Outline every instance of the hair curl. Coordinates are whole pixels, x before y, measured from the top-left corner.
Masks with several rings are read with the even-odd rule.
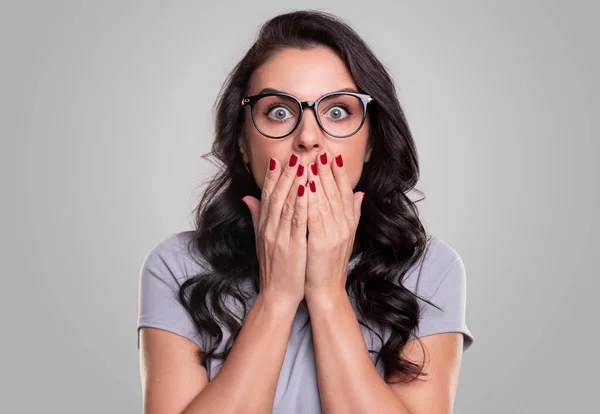
[[[222,164],[218,172],[209,183],[195,211],[195,231],[188,248],[193,257],[197,253],[211,266],[206,273],[195,275],[181,285],[178,298],[190,314],[198,329],[215,340],[210,349],[200,350],[198,356],[210,374],[209,358],[225,360],[243,324],[224,304],[224,297],[229,296],[241,304],[245,315],[248,310],[249,294],[240,289],[241,284],[249,279],[256,293],[259,289],[259,268],[251,216],[241,198],[249,194],[260,200],[261,191],[247,170],[236,144],[244,123],[244,112],[240,108],[241,99],[247,94],[250,75],[265,61],[283,48],[299,48],[328,47],[341,57],[360,90],[376,99],[368,110],[370,129],[369,139],[373,150],[355,190],[365,192],[360,221],[357,228],[352,259],[362,252],[359,262],[348,274],[346,290],[354,297],[360,317],[358,322],[383,339],[371,326],[390,329],[391,335],[378,352],[384,366],[385,378],[395,369],[404,374],[401,382],[409,382],[424,374],[422,366],[403,358],[400,352],[418,325],[420,310],[416,295],[403,286],[402,281],[407,272],[425,252],[428,239],[426,231],[419,218],[415,203],[424,199],[411,201],[406,194],[412,190],[424,194],[414,188],[419,178],[417,151],[403,111],[396,95],[393,81],[382,64],[367,45],[346,22],[326,12],[305,10],[286,13],[273,18],[264,23],[254,44],[229,74],[216,102],[215,137],[210,154]],[[224,338],[219,322],[232,332],[223,352],[215,352]]]

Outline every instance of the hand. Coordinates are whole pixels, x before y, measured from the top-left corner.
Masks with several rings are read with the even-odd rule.
[[[356,230],[360,218],[361,206],[364,196],[363,192],[353,193],[346,171],[343,167],[343,162],[341,154],[336,159],[328,163],[327,154],[324,152],[316,157],[315,163],[310,165],[309,171],[308,212],[308,232],[305,295],[307,299],[311,295],[344,293],[349,261],[352,252]]]
[[[260,201],[251,196],[245,196],[242,200],[251,212],[256,242],[257,255],[260,266],[260,293],[279,299],[296,306],[302,301],[304,294],[307,248],[307,209],[308,199],[305,186],[307,174],[305,165],[297,164],[298,157],[293,153],[290,161],[282,167],[278,160],[272,158],[267,170]]]

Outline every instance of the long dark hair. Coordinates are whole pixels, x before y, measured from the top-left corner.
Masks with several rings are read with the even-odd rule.
[[[260,200],[261,190],[246,169],[237,145],[244,123],[244,113],[239,105],[246,94],[250,76],[265,60],[284,48],[328,47],[338,54],[345,63],[359,90],[372,96],[376,101],[369,107],[370,139],[373,150],[355,190],[366,192],[351,259],[362,253],[359,261],[349,272],[346,287],[348,294],[354,297],[360,317],[358,322],[383,339],[371,326],[390,329],[391,334],[377,354],[383,363],[386,377],[394,368],[403,374],[403,382],[409,382],[424,374],[422,366],[401,357],[400,352],[418,325],[420,311],[416,295],[403,286],[402,281],[407,272],[425,252],[428,239],[426,231],[419,218],[415,203],[425,198],[413,201],[406,195],[412,190],[423,195],[415,186],[420,176],[416,148],[403,111],[399,103],[391,77],[367,45],[347,23],[329,13],[305,10],[286,13],[268,20],[261,28],[256,41],[228,76],[216,103],[215,137],[210,154],[221,164],[218,172],[209,183],[195,211],[196,229],[188,247],[191,254],[209,265],[204,273],[191,277],[180,286],[179,298],[191,315],[198,329],[215,340],[210,348],[201,350],[197,356],[210,373],[209,358],[225,360],[242,326],[242,321],[223,304],[226,295],[241,304],[245,316],[251,294],[239,288],[248,279],[256,294],[259,290],[259,269],[251,214],[240,198],[250,194]],[[219,321],[231,334],[223,352],[216,352],[224,336]]]

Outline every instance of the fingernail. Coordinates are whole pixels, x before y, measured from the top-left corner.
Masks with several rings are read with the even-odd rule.
[[[299,164],[297,172],[297,176],[299,177],[303,175],[304,171],[304,166],[303,164]]]
[[[298,191],[298,196],[301,197],[304,195],[305,187],[305,186],[301,184],[300,186],[299,184]]]
[[[292,154],[292,155],[290,159],[289,166],[291,167],[295,166],[296,163],[298,159],[298,156],[296,154]]]
[[[309,184],[309,187],[312,193],[316,192],[316,188],[314,180],[313,182],[312,180]]]
[[[317,175],[318,173],[317,167],[316,163],[311,163],[311,170],[313,174],[313,175]]]
[[[320,159],[320,160],[323,165],[327,164],[327,155],[328,154],[325,153],[321,154]]]
[[[272,172],[275,169],[276,165],[276,164],[275,160],[271,157],[270,156],[270,161],[269,168]]]
[[[342,155],[340,154],[335,158],[337,166],[339,167],[343,167],[343,164]]]

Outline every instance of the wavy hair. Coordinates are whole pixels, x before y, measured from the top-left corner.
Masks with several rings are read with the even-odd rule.
[[[414,189],[419,177],[417,151],[390,75],[368,46],[347,23],[335,16],[322,11],[302,10],[279,15],[263,23],[255,42],[227,77],[215,105],[215,138],[210,153],[220,164],[218,171],[208,184],[195,211],[195,231],[187,247],[192,256],[198,255],[209,265],[204,273],[192,276],[180,286],[179,299],[190,314],[198,330],[212,337],[212,346],[198,352],[198,358],[210,373],[209,359],[226,359],[243,323],[224,303],[227,296],[241,304],[244,315],[248,312],[250,296],[259,292],[259,268],[251,214],[240,198],[250,194],[260,200],[261,191],[245,167],[236,143],[243,129],[245,115],[240,104],[248,89],[249,80],[253,72],[270,57],[285,48],[301,48],[328,47],[340,56],[361,92],[371,95],[375,100],[368,110],[372,153],[354,190],[365,192],[360,221],[357,228],[351,260],[360,254],[360,259],[348,274],[346,289],[356,302],[360,323],[380,338],[383,343],[380,350],[368,350],[382,360],[386,380],[393,369],[403,374],[401,382],[409,382],[425,374],[421,365],[403,358],[400,352],[418,325],[420,310],[416,295],[403,286],[402,281],[407,272],[425,252],[428,239],[425,229],[419,218],[415,203],[424,199],[413,201],[406,195],[411,189],[422,195],[422,191]],[[223,339],[222,326],[226,326],[231,335],[222,352],[216,352]],[[390,329],[391,335],[385,343],[380,332],[374,331],[373,326]],[[246,281],[251,282],[255,292],[245,292],[239,287]]]

